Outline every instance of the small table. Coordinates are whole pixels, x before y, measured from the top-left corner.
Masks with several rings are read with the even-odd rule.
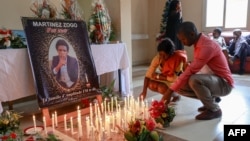
[[[123,95],[128,95],[130,92],[130,87],[129,66],[129,61],[127,52],[126,45],[125,43],[118,43],[116,44],[105,44],[91,45],[92,55],[93,53],[93,59],[96,67],[97,75],[101,75],[105,74],[107,76],[100,76],[105,80],[100,80],[101,82],[99,83],[109,84],[114,79],[119,81],[115,81],[115,85],[114,90],[119,90],[122,94]],[[110,74],[106,74],[110,72],[114,72]],[[118,75],[116,74],[117,72],[118,70]]]

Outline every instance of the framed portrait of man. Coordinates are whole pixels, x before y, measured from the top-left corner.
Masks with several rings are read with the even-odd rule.
[[[33,76],[35,80],[35,85],[37,90],[37,94],[39,107],[47,107],[58,104],[65,103],[77,102],[84,98],[95,96],[101,94],[99,87],[98,79],[90,47],[86,24],[84,21],[70,20],[56,20],[22,17],[22,21],[25,33],[26,33],[28,47],[28,52],[32,68]]]

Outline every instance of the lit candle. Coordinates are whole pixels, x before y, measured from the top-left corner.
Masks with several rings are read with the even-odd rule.
[[[58,127],[58,121],[57,116],[57,112],[55,110],[55,126]]]
[[[113,113],[113,97],[111,97],[111,113]]]
[[[127,106],[127,98],[125,98],[124,101],[124,109],[126,112]],[[117,109],[117,104],[116,107]]]
[[[65,113],[64,118],[64,130],[67,131],[67,115]]]
[[[92,104],[90,102],[90,123],[92,123],[92,115],[93,117],[92,108]]]
[[[97,103],[94,103],[94,109],[95,107],[94,112],[95,112],[94,115],[97,116]]]
[[[52,130],[54,133],[55,123],[55,118],[53,113],[52,115]]]
[[[107,136],[110,137],[110,117],[108,115],[107,118],[106,122],[107,124],[106,123]]]
[[[115,97],[115,106],[117,109],[118,104],[117,97]]]
[[[95,125],[97,132],[99,129],[98,117],[96,115],[95,120]]]
[[[87,134],[87,138],[89,138],[90,128],[89,117],[86,117],[86,126]]]
[[[46,120],[44,116],[43,117],[44,130],[46,136],[47,134],[47,126],[46,128],[47,124],[46,126]]]
[[[73,136],[74,131],[73,124],[73,119],[74,118],[70,117],[70,121],[71,129],[71,133]]]
[[[115,127],[115,117],[113,113],[112,115],[112,128],[114,131]]]
[[[82,130],[82,126],[80,120],[81,120],[79,116],[77,119],[78,119],[78,133],[80,138],[81,138],[83,133]]]
[[[81,120],[81,111],[79,105],[77,108],[77,116],[79,119],[79,124],[82,125]]]
[[[110,102],[108,102],[108,113],[110,113]]]
[[[33,117],[33,121],[34,127],[34,131],[36,134],[36,118],[34,114]]]
[[[103,112],[103,105],[104,103],[102,101],[101,106],[101,112],[103,115],[104,110]]]
[[[106,97],[104,100],[104,114],[106,114],[107,105],[106,104]]]

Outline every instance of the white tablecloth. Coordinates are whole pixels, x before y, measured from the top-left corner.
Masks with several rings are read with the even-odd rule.
[[[115,85],[114,90],[117,91],[119,90],[119,82],[117,70],[120,69],[120,73],[121,91],[122,95],[128,95],[130,92],[130,87],[129,66],[129,61],[125,43],[119,43],[117,44],[107,44],[95,45],[91,45],[91,48],[95,65],[96,67],[97,75],[101,75],[102,75],[101,80],[100,80],[101,85],[104,84],[110,84],[113,79],[115,79]],[[101,74],[105,74],[107,76],[104,76]],[[111,74],[107,72],[112,72]]]
[[[31,67],[28,55],[27,48],[23,49],[4,49],[0,50],[0,113],[2,112],[2,107],[1,102],[11,101],[32,95],[36,94],[35,83],[32,74]],[[110,72],[116,72],[119,68],[121,71],[121,89],[123,94],[128,94],[130,91],[129,63],[129,61],[126,48],[126,44],[121,43],[119,44],[113,44],[95,45],[91,45],[92,55],[93,53],[93,59],[96,67],[97,75],[101,75]],[[119,90],[118,79],[114,78],[117,80],[115,86],[115,90]]]
[[[0,114],[2,110],[2,107],[1,102],[10,101],[33,95],[36,93],[35,86],[32,74],[30,62],[28,57],[28,53],[26,48],[24,49],[1,49],[0,52]]]

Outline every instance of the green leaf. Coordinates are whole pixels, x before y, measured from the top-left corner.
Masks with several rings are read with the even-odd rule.
[[[151,131],[150,133],[150,137],[155,141],[159,141],[159,136],[157,132],[155,131]]]
[[[129,132],[125,132],[124,135],[125,139],[128,141],[137,141],[137,138],[133,136],[133,134],[132,133],[128,131]]]

